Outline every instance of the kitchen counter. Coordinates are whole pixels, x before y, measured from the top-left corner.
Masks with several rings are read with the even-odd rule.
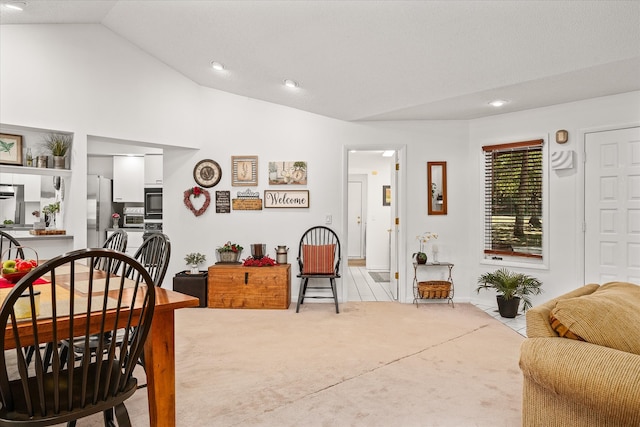
[[[66,234],[64,235],[33,235],[29,233],[32,228],[8,228],[1,228],[6,233],[14,237],[24,247],[25,257],[26,258],[50,259],[56,256],[73,250],[73,235]]]
[[[46,240],[57,239],[73,239],[73,235],[66,234],[44,235],[34,235],[30,234],[30,229],[13,229],[5,228],[1,230],[10,235],[20,241]]]

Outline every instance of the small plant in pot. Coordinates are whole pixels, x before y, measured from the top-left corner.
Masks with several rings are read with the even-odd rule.
[[[206,261],[206,256],[198,252],[194,253],[190,253],[185,256],[185,262],[191,267],[190,272],[191,274],[195,274],[199,273],[198,266],[202,263]]]
[[[46,150],[50,152],[54,159],[54,168],[61,169],[65,169],[65,157],[72,143],[72,136],[67,134],[51,133],[43,136],[43,145]]]
[[[418,239],[420,246],[420,250],[412,255],[412,256],[418,264],[425,264],[427,261],[427,256],[424,251],[424,247],[430,239],[437,239],[438,235],[436,233],[426,232],[422,234],[415,237],[417,241]]]
[[[512,318],[516,317],[521,300],[525,311],[533,306],[532,305],[529,295],[539,295],[542,291],[541,287],[542,283],[538,279],[528,275],[513,272],[505,268],[501,268],[493,272],[483,274],[477,279],[478,285],[476,291],[478,292],[482,289],[494,289],[498,292],[497,299],[499,312],[502,317],[508,318]]]

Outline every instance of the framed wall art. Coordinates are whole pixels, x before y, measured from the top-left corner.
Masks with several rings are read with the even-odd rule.
[[[23,139],[21,135],[4,134],[0,134],[0,164],[15,165],[23,165],[22,156],[22,149]]]
[[[258,186],[258,156],[232,156],[232,186]]]
[[[264,190],[264,208],[309,208],[309,190]]]
[[[307,161],[279,161],[277,162],[269,162],[269,185],[307,185]]]
[[[390,206],[391,204],[391,189],[390,185],[383,185],[382,188],[383,193],[382,196],[382,205],[385,206]]]

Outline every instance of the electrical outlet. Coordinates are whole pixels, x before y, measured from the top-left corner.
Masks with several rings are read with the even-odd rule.
[[[332,215],[330,214],[326,214],[325,217],[325,224],[327,225],[331,225],[332,223]]]

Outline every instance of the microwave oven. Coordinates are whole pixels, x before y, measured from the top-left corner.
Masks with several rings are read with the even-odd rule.
[[[162,188],[152,187],[148,187],[144,189],[144,220],[162,220],[162,213],[163,199]]]

